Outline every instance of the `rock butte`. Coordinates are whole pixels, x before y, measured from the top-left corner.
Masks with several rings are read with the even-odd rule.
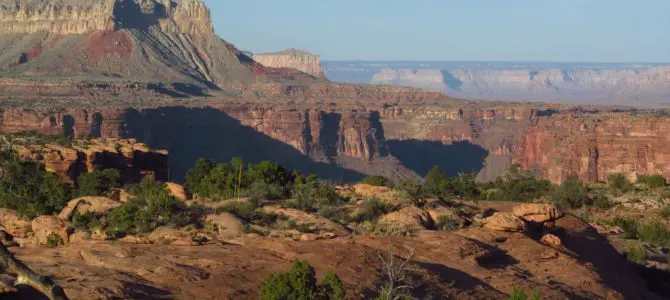
[[[308,52],[296,49],[288,49],[282,51],[253,55],[253,59],[267,67],[278,68],[291,68],[296,69],[319,78],[325,78],[325,74],[321,65],[319,56]]]

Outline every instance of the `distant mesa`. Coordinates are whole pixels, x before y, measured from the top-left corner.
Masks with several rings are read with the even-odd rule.
[[[293,68],[316,77],[319,78],[326,78],[320,61],[320,57],[307,51],[292,48],[280,51],[259,54],[252,56],[256,61],[267,67],[276,68]]]

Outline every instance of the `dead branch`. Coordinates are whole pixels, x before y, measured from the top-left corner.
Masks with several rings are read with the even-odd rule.
[[[48,277],[39,275],[14,257],[14,256],[5,246],[0,243],[0,263],[8,270],[17,274],[18,276],[14,286],[27,285],[34,288],[46,296],[51,300],[67,300],[68,298],[62,288],[56,284]]]

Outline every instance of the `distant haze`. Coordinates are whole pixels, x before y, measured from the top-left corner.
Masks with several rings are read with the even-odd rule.
[[[212,17],[218,34],[242,49],[258,53],[291,48],[304,49],[320,55],[327,60],[356,60],[543,61],[614,62],[670,62],[670,1],[664,0],[553,0],[511,0],[505,1],[471,0],[467,1],[439,0],[406,1],[396,0],[344,0],[330,1],[296,0],[285,1],[253,0],[236,1],[204,0],[212,8]]]

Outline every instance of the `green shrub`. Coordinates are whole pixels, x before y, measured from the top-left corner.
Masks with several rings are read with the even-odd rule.
[[[663,187],[667,186],[667,179],[662,175],[643,175],[638,178],[638,183],[641,183],[646,185],[650,188],[656,188]]]
[[[508,299],[511,300],[528,300],[529,298],[522,287],[514,287],[512,294],[510,294]],[[534,293],[530,299],[535,300],[540,300],[541,298],[539,294],[538,293]]]
[[[72,223],[73,227],[81,230],[88,231],[96,228],[101,227],[101,223],[99,221],[96,217],[94,212],[88,212],[84,214],[80,214],[79,212],[75,212],[72,217]]]
[[[56,175],[46,172],[41,165],[31,162],[27,162],[21,161],[16,157],[10,153],[0,153],[0,168],[2,171],[2,175],[0,179],[0,207],[16,210],[19,215],[32,219],[40,215],[52,214],[61,210],[70,198],[70,191],[69,186],[61,182]]]
[[[556,187],[552,194],[552,199],[554,203],[563,207],[572,208],[577,208],[581,207],[588,202],[587,189],[581,183],[578,178],[574,177],[570,177],[564,181],[561,185]]]
[[[373,221],[386,214],[392,212],[392,209],[380,201],[379,199],[374,198],[372,199],[368,199],[364,201],[360,210],[355,214],[353,218],[355,222]]]
[[[111,211],[106,217],[106,231],[110,234],[116,236],[121,236],[129,234],[147,233],[160,226],[172,225],[181,227],[193,222],[197,217],[192,214],[183,204],[172,197],[167,190],[164,184],[147,178],[131,189],[131,193],[135,195],[133,199],[119,207]]]
[[[186,185],[194,194],[214,200],[222,200],[234,197],[247,196],[258,199],[271,200],[281,199],[289,196],[292,186],[297,183],[312,182],[312,176],[306,179],[296,172],[291,172],[275,162],[264,161],[258,164],[249,164],[245,167],[243,161],[239,158],[233,158],[230,163],[217,164],[205,159],[197,160],[195,167],[186,173]]]
[[[550,194],[552,187],[551,181],[543,180],[538,180],[533,173],[526,171],[521,171],[520,166],[516,164],[511,166],[507,174],[503,177],[484,185],[482,190],[488,190],[485,194],[487,200],[528,202]]]
[[[382,186],[393,187],[393,182],[389,179],[383,176],[372,176],[364,178],[360,182],[360,183],[365,184],[376,186]]]
[[[623,174],[610,174],[607,180],[609,188],[616,192],[624,193],[632,190],[633,186]]]
[[[614,204],[607,196],[601,195],[596,195],[593,200],[592,203],[593,206],[600,209],[605,210],[612,208]]]
[[[660,222],[650,222],[646,223],[642,223],[637,226],[637,235],[640,240],[646,242],[654,244],[663,247],[670,245],[670,232],[665,224]]]
[[[666,206],[661,209],[659,213],[662,218],[669,219],[670,217],[670,206]]]
[[[45,245],[50,248],[54,248],[64,244],[64,241],[58,234],[52,233],[51,234],[47,236],[46,244]]]
[[[102,196],[113,188],[120,188],[120,175],[118,170],[114,169],[106,169],[104,170],[98,170],[88,173],[80,175],[77,179],[78,188],[76,190],[76,196],[80,197],[83,196]]]
[[[640,264],[644,264],[646,260],[647,256],[645,247],[641,245],[637,246],[630,246],[626,252],[626,257],[631,261]]]
[[[292,191],[292,199],[288,199],[282,202],[282,205],[286,207],[298,209],[306,211],[313,211],[323,207],[342,204],[344,201],[337,193],[333,187],[327,184],[316,181],[313,181],[302,184],[295,184]]]
[[[410,179],[408,180],[404,180],[399,183],[397,187],[400,190],[405,194],[406,200],[414,205],[420,207],[424,205],[421,202],[421,198],[424,194],[424,187],[419,181]]]
[[[294,300],[339,300],[344,299],[345,293],[344,286],[335,273],[329,272],[324,279],[321,285],[317,285],[316,275],[314,269],[310,266],[308,262],[298,260],[294,262],[290,271],[284,273],[272,274],[263,283],[260,288],[260,299],[265,300],[291,299]]]
[[[447,176],[443,169],[438,166],[434,166],[424,178],[424,185],[425,191],[435,196],[445,199],[452,195],[449,185],[449,181]]]
[[[623,231],[622,238],[627,239],[637,239],[638,225],[637,221],[630,219],[617,216],[609,222],[610,225],[620,227]]]

